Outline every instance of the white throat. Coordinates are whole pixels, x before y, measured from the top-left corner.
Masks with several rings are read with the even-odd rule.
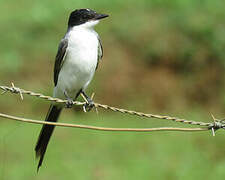
[[[99,20],[92,20],[90,21],[89,21],[83,24],[76,26],[73,27],[76,28],[74,27],[80,28],[91,29],[95,28],[93,27],[99,23]]]

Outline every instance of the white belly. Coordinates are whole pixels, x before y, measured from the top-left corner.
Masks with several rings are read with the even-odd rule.
[[[97,61],[98,43],[98,39],[95,31],[85,30],[87,31],[76,29],[71,30],[67,37],[69,39],[66,54],[63,65],[59,73],[57,85],[54,90],[54,96],[59,98],[66,99],[64,92],[66,91],[70,98],[74,99],[79,91],[86,88],[92,79],[96,69]]]

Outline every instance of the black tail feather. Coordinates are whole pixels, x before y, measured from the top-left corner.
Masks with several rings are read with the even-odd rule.
[[[51,136],[53,132],[55,126],[51,125],[45,125],[47,124],[43,125],[42,129],[39,136],[35,149],[36,153],[36,157],[40,157],[37,169],[37,172],[42,164],[42,163],[47,147],[48,144]],[[45,121],[55,122],[57,121],[59,116],[62,109],[62,108],[52,105],[50,107],[47,115]]]

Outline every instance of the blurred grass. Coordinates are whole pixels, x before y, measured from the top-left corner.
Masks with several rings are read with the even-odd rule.
[[[53,85],[52,74],[54,59],[58,43],[66,30],[67,17],[71,11],[78,8],[91,8],[97,11],[110,14],[110,18],[99,24],[96,28],[102,39],[104,50],[104,58],[88,91],[96,91],[95,101],[116,106],[153,113],[168,114],[176,116],[203,121],[210,121],[209,112],[221,117],[225,112],[224,80],[225,72],[225,10],[225,2],[218,0],[213,1],[209,0],[200,1],[188,0],[141,0],[137,1],[131,0],[121,1],[117,0],[107,1],[75,0],[59,1],[42,0],[36,1],[20,0],[16,2],[12,0],[0,0],[0,35],[0,54],[1,58],[0,73],[0,83],[6,85],[13,81],[16,86],[33,91],[51,95]],[[44,164],[39,174],[35,174],[36,168],[34,161],[34,148],[40,127],[28,124],[22,124],[1,119],[0,126],[0,179],[45,179],[49,178],[60,179],[171,179],[224,179],[225,158],[224,153],[223,132],[218,132],[216,137],[212,137],[210,133],[164,133],[142,134],[97,132],[85,130],[58,128],[50,143]],[[119,127],[143,127],[172,126],[176,124],[162,121],[142,120],[138,118],[101,112],[99,116],[66,110],[59,121],[72,122]],[[0,112],[37,119],[44,119],[48,106],[46,102],[27,96],[23,102],[19,101],[17,95],[5,95],[0,97]]]
[[[35,173],[36,169],[36,163],[34,163],[34,154],[33,150],[40,126],[28,124],[23,124],[5,121],[1,123],[0,131],[1,141],[0,149],[2,154],[1,167],[2,179],[44,179],[48,178],[61,179],[108,179],[106,180],[116,179],[210,179],[214,178],[222,180],[225,174],[223,170],[225,166],[224,149],[224,136],[222,131],[217,133],[217,137],[212,137],[211,132],[197,133],[177,133],[173,132],[151,133],[124,133],[102,132],[65,128],[57,128],[48,149],[43,166],[38,174]],[[67,119],[63,121],[73,123],[75,122],[85,124],[106,125],[116,127],[116,126],[125,127],[129,124],[130,127],[144,126],[145,127],[160,126],[165,124],[165,121],[153,120],[138,120],[134,117],[104,114],[96,115],[72,115],[64,112],[61,119]],[[195,115],[189,118],[199,119],[201,116]],[[175,123],[166,123],[169,127]]]

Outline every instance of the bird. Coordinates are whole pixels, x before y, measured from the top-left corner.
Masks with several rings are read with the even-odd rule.
[[[55,58],[54,71],[54,84],[53,97],[67,100],[66,105],[67,108],[71,108],[75,99],[81,94],[86,98],[87,102],[84,107],[89,110],[94,106],[94,102],[92,100],[85,92],[85,90],[91,81],[98,66],[99,62],[103,56],[103,50],[100,38],[98,34],[93,28],[102,20],[110,15],[98,13],[91,9],[76,9],[70,13],[68,22],[67,31],[64,36],[61,40],[58,46],[58,50]],[[40,159],[37,168],[38,172],[42,164],[46,151],[48,144],[54,130],[55,126],[44,124],[41,130],[35,147],[36,157]],[[53,122],[57,122],[60,114],[65,105],[55,103],[51,103],[50,107],[46,116],[45,121]]]

